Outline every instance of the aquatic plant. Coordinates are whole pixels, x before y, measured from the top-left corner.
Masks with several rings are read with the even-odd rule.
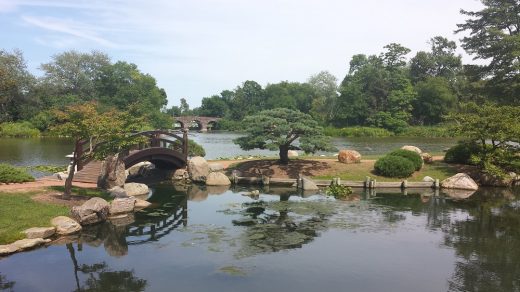
[[[341,185],[335,184],[331,184],[328,188],[327,186],[326,192],[325,192],[327,196],[332,196],[337,199],[342,199],[347,198],[351,193],[352,195],[352,189],[349,187]]]

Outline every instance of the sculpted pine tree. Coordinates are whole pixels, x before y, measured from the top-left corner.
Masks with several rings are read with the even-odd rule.
[[[303,150],[307,153],[314,153],[319,150],[331,150],[333,149],[327,137],[323,135],[323,130],[318,124],[310,115],[297,111],[284,108],[277,108],[275,109],[262,111],[257,114],[245,117],[243,123],[248,132],[247,136],[241,137],[234,140],[234,143],[239,145],[244,150],[251,150],[256,148],[260,149],[279,150],[280,164],[286,164],[289,162],[288,151],[292,149],[299,149]],[[296,142],[299,145],[295,146]]]

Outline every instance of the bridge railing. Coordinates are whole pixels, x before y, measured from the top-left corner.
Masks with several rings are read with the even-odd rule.
[[[156,147],[168,148],[181,153],[187,162],[188,152],[188,136],[187,131],[183,130],[179,131],[152,130],[150,131],[146,131],[131,133],[128,137],[143,136],[148,138],[144,143],[140,143],[129,149],[130,151],[135,150],[141,150]],[[95,137],[89,140],[77,140],[75,144],[74,157],[76,161],[78,171],[82,170],[84,166],[93,160],[93,154],[96,149],[105,142],[95,143]]]

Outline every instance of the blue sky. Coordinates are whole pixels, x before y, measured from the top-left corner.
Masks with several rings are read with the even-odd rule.
[[[39,64],[50,61],[52,55],[71,49],[86,52],[97,50],[107,53],[113,61],[122,60],[137,64],[141,71],[152,75],[167,92],[170,105],[178,105],[180,98],[185,97],[192,107],[200,105],[200,100],[226,89],[232,89],[246,80],[254,80],[264,85],[285,80],[303,82],[311,75],[326,69],[341,80],[346,73],[351,56],[358,53],[379,54],[386,43],[397,42],[413,50],[411,56],[418,50],[428,50],[427,42],[432,36],[441,35],[457,41],[463,36],[453,34],[457,24],[465,20],[458,10],[478,10],[483,6],[476,0],[229,0],[50,0],[0,0],[0,48],[11,50],[16,48],[22,50],[30,70],[40,76]],[[461,49],[465,62],[472,62]]]

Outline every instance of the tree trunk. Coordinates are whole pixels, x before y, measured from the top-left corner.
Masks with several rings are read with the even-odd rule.
[[[289,163],[288,151],[289,149],[288,145],[281,145],[280,147],[279,145],[279,150],[280,164],[284,164],[285,165]]]
[[[71,198],[72,182],[74,176],[75,170],[77,164],[77,160],[75,156],[73,159],[73,163],[69,172],[66,181],[65,179],[64,192],[62,196],[63,199],[68,200]]]

